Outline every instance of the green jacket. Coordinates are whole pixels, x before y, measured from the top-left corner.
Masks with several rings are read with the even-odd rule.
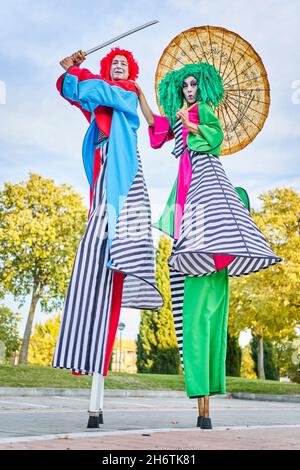
[[[219,156],[221,152],[221,145],[224,137],[222,129],[221,124],[218,118],[215,114],[211,105],[207,102],[199,102],[198,109],[200,124],[198,128],[201,134],[200,135],[190,132],[187,137],[187,144],[189,148],[195,151],[202,153],[207,153]]]

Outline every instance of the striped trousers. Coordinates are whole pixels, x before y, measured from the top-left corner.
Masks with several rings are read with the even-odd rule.
[[[104,148],[102,166],[94,190],[94,195],[88,223],[86,231],[78,247],[66,298],[62,317],[61,326],[53,361],[53,367],[68,368],[80,372],[90,373],[97,372],[103,374],[109,325],[110,313],[112,298],[112,288],[113,272],[107,268],[108,256],[108,240],[107,236],[108,226],[107,220],[105,183],[106,169],[106,153]]]

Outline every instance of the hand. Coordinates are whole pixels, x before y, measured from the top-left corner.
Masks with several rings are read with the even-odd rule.
[[[73,61],[71,57],[66,57],[60,61],[60,65],[65,69],[63,70],[68,70],[68,68],[74,65]]]
[[[85,59],[84,53],[81,51],[77,51],[70,56],[66,57],[60,61],[60,64],[66,71],[69,67],[74,66],[78,66],[78,68]]]
[[[195,133],[193,134],[201,135],[201,132],[200,132],[198,127],[197,124],[193,123],[189,121],[188,111],[186,110],[181,109],[177,112],[176,117],[181,119],[183,124],[189,131]]]
[[[137,89],[138,95],[139,96],[144,93],[142,91],[142,90],[138,83],[132,80],[128,80],[131,82],[135,85],[136,89]]]
[[[73,61],[73,65],[79,67],[85,59],[85,56],[83,52],[81,51],[77,51],[71,55],[71,57]]]
[[[184,126],[187,127],[191,124],[189,120],[188,111],[183,109],[179,109],[176,115],[176,117],[181,119]]]

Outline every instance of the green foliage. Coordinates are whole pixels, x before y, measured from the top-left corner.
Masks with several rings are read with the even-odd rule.
[[[61,317],[60,313],[54,317],[49,319],[42,325],[39,324],[35,326],[34,334],[31,336],[30,341],[29,347],[28,362],[33,365],[39,365],[50,366],[52,363],[53,356],[56,343],[59,331]]]
[[[295,383],[300,384],[300,369],[298,364],[298,367],[292,364],[288,372],[288,375],[292,382]]]
[[[20,358],[26,362],[27,352],[36,305],[39,301],[43,311],[49,312],[61,305],[64,299],[77,247],[86,225],[87,211],[83,205],[81,196],[66,184],[56,186],[53,180],[43,178],[39,175],[32,173],[27,181],[16,184],[6,183],[0,194],[0,295],[10,293],[23,305],[27,295],[32,294],[32,299],[21,350]]]
[[[159,309],[157,317],[157,328],[156,332],[157,344],[157,349],[152,369],[152,373],[161,373],[174,374],[179,373],[179,365],[180,361],[176,336],[172,312],[172,307],[170,286],[169,271],[167,261],[171,254],[171,241],[167,237],[163,236],[160,238],[156,261],[157,265],[156,278],[158,288],[163,297],[164,303],[163,307]]]
[[[276,355],[273,346],[271,342],[266,340],[263,342],[264,348],[264,362],[265,378],[269,380],[279,380],[279,370],[276,361]],[[258,341],[256,337],[253,337],[250,344],[251,344],[252,358],[254,362],[254,371],[258,376],[258,356],[257,352],[258,348]]]
[[[227,338],[227,343],[226,366],[226,375],[231,376],[240,377],[241,373],[240,371],[241,367],[242,350],[239,345],[238,337],[234,336],[230,336],[228,333]]]
[[[299,337],[292,341],[287,340],[280,343],[273,343],[274,350],[276,357],[276,361],[278,365],[280,373],[280,376],[284,377],[286,376],[294,382],[300,383],[300,374],[299,376],[300,368],[300,339]]]
[[[251,379],[256,379],[257,377],[256,373],[254,371],[254,366],[255,366],[251,353],[251,348],[249,344],[243,348],[242,351],[241,372],[241,377]]]
[[[141,320],[137,344],[137,368],[138,372],[151,373],[156,373],[175,374],[179,373],[179,365],[180,361],[175,331],[173,320],[170,287],[169,272],[167,261],[171,253],[171,241],[163,235],[160,239],[156,258],[156,274],[157,286],[163,297],[165,305],[156,312],[145,310],[141,311]]]
[[[17,351],[20,346],[18,325],[19,325],[20,317],[8,308],[4,306],[0,306],[0,340],[5,344],[6,352],[6,359],[8,360],[13,352]]]
[[[15,184],[5,183],[4,191],[0,191],[0,265],[1,269],[0,286],[2,293],[11,292],[21,303],[25,303],[25,297],[33,291],[34,279],[37,279],[37,289],[42,309],[49,312],[61,305],[61,301],[64,297],[68,279],[70,274],[76,249],[86,224],[87,212],[82,203],[82,197],[67,185],[56,186],[53,180],[43,178],[39,175],[31,173],[28,181]]]
[[[154,360],[152,369],[152,373],[163,374],[179,374],[179,364],[180,360],[179,355],[177,343],[176,342],[176,346],[170,347],[172,346],[162,347],[158,348],[157,354]]]
[[[156,336],[157,326],[157,312],[153,311],[145,310],[141,310],[141,320],[139,328],[139,332],[137,340],[137,371],[141,373],[149,373],[152,371],[153,363],[153,359],[156,354],[157,348],[157,340]]]

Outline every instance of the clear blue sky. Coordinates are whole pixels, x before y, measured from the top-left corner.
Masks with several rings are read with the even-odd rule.
[[[191,27],[205,25],[221,26],[236,32],[251,43],[262,58],[268,73],[271,89],[271,104],[269,116],[263,130],[251,145],[236,155],[222,159],[225,169],[233,184],[246,188],[255,207],[259,204],[257,197],[260,193],[276,186],[300,187],[299,160],[300,63],[299,0],[229,0],[201,1],[182,0],[124,1],[34,0],[0,0],[1,27],[0,34],[0,103],[3,103],[3,93],[6,88],[6,103],[0,105],[0,187],[6,182],[16,182],[27,179],[29,171],[53,178],[57,184],[67,182],[82,194],[88,204],[88,186],[82,166],[81,145],[87,125],[81,113],[63,101],[56,91],[55,83],[62,70],[58,63],[61,58],[79,49],[87,49],[123,32],[153,19],[159,19],[159,24],[120,41],[117,45],[132,50],[139,63],[141,71],[139,81],[153,109],[156,110],[154,90],[154,76],[157,64],[163,50],[174,36]],[[158,215],[176,174],[176,162],[170,157],[171,143],[162,151],[151,150],[148,145],[146,124],[142,119],[139,134],[139,147],[152,203],[154,218]],[[136,336],[139,313],[126,311],[121,317],[127,326],[123,337],[132,338]],[[85,65],[94,72],[98,71],[100,56],[96,53],[89,57]],[[47,318],[38,312],[36,322]],[[9,298],[9,306],[18,308]],[[25,316],[28,306],[20,309]]]

